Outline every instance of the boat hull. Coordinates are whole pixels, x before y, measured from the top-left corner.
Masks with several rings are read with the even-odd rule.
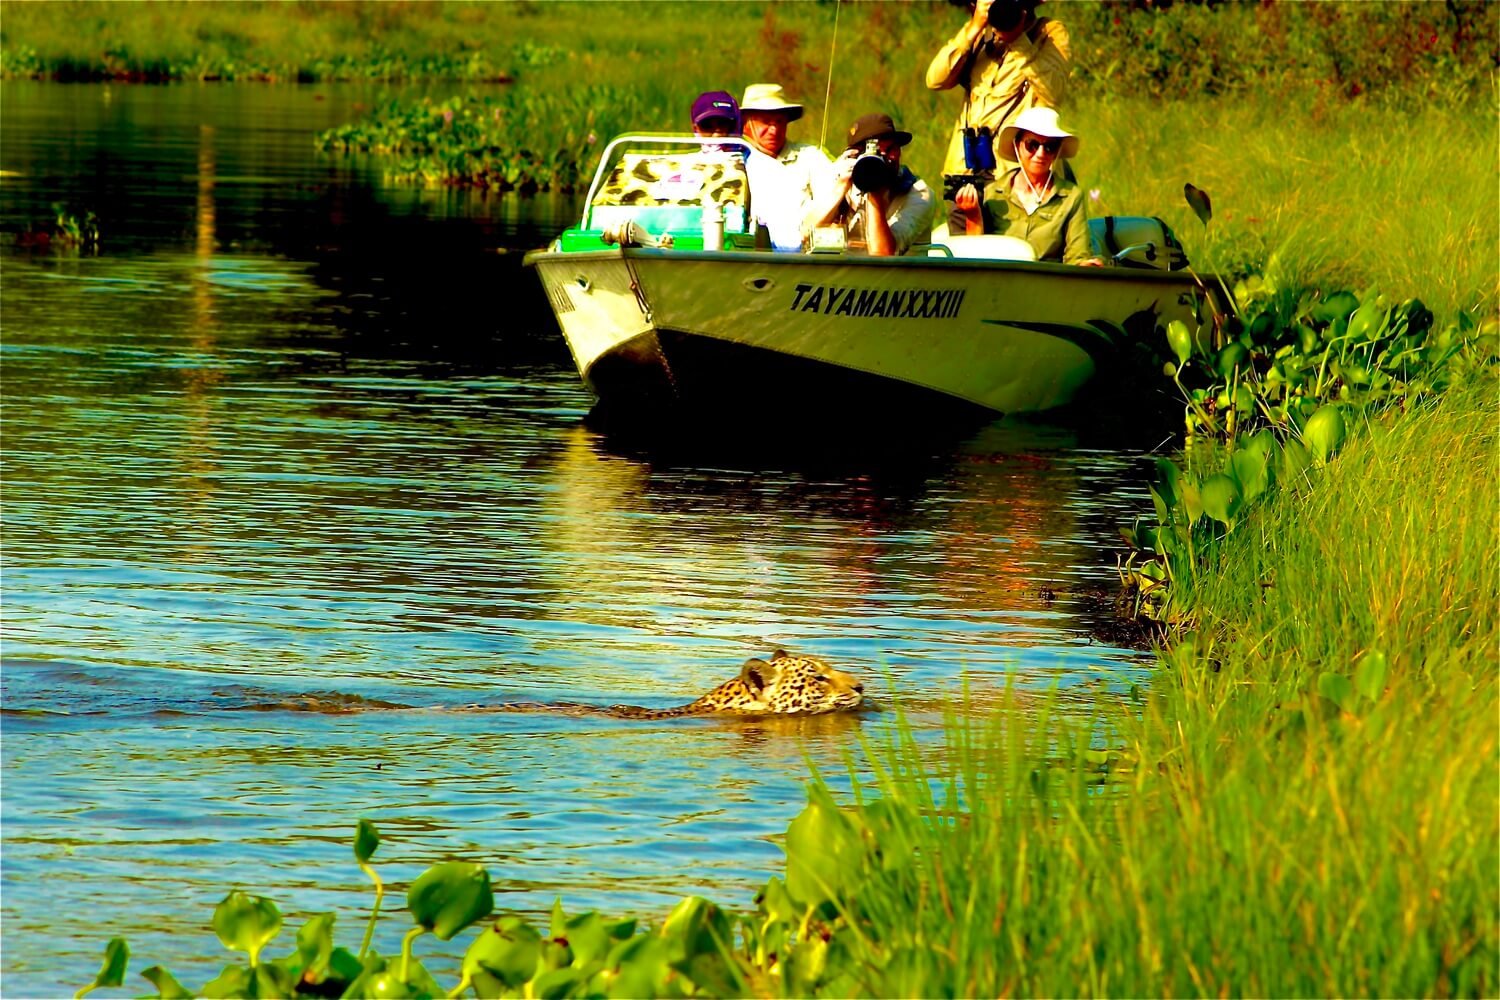
[[[1181,272],[974,260],[696,252],[631,248],[611,251],[530,254],[579,371],[602,405],[619,414],[684,407],[753,412],[776,400],[862,418],[874,415],[912,414],[994,415],[1043,411],[1073,403],[1089,380],[1119,364],[1132,341],[1153,336],[1170,321],[1180,318],[1195,328],[1213,309],[1199,281]]]

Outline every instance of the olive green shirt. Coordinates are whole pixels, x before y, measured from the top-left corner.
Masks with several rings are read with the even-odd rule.
[[[1039,260],[1076,264],[1096,258],[1090,238],[1083,190],[1074,182],[1058,174],[1053,174],[1053,189],[1046,201],[1029,215],[1014,189],[1020,178],[1021,168],[1017,165],[986,186],[982,195],[981,211],[984,223],[984,233],[1004,235],[1025,239],[1034,249]],[[965,230],[965,216],[955,207],[949,217],[949,233],[962,234]]]
[[[926,72],[926,86],[937,91],[962,85],[965,100],[953,132],[943,166],[944,174],[966,173],[962,141],[963,126],[990,127],[993,139],[1022,111],[1037,105],[1060,110],[1066,100],[1072,59],[1069,35],[1064,26],[1055,19],[1044,18],[1008,46],[1001,45],[996,30],[987,26],[972,42],[967,39],[968,29],[961,29],[935,56]]]

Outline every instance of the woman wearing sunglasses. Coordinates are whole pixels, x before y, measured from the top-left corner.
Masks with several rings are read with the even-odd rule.
[[[1023,238],[1032,246],[1038,260],[1093,266],[1104,263],[1092,250],[1082,188],[1064,175],[1061,162],[1077,153],[1079,139],[1059,126],[1055,109],[1034,106],[1024,111],[998,136],[997,149],[1002,159],[1016,165],[985,186],[982,195],[972,183],[959,188],[949,223],[949,233],[966,235],[999,234]]]

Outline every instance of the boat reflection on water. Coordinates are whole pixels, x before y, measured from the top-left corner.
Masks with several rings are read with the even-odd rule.
[[[967,673],[983,691],[998,692],[1010,676],[1029,686],[1082,681],[1136,663],[1134,652],[1092,640],[1117,575],[1110,543],[1121,515],[1120,493],[1136,487],[1137,463],[1131,455],[1079,451],[1072,431],[1000,422],[954,447],[894,449],[880,455],[827,438],[776,452],[753,439],[703,441],[688,433],[650,443],[618,441],[580,426],[567,434],[551,469],[549,493],[542,506],[540,587],[622,654],[651,648],[659,657],[706,649],[730,664],[781,647],[827,657],[841,667],[876,676],[871,693],[885,689],[885,675],[911,693],[952,695],[957,677]]]

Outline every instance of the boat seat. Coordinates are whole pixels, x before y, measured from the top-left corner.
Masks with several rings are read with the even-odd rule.
[[[735,152],[701,152],[664,154],[629,152],[616,164],[590,205],[590,229],[606,229],[628,221],[655,235],[675,230],[701,231],[703,202],[708,198],[726,207],[725,233],[745,233],[748,181],[743,158]]]
[[[1116,266],[1145,269],[1181,270],[1189,266],[1184,249],[1164,220],[1153,217],[1106,216],[1089,220],[1090,239],[1095,253],[1113,261]]]
[[[933,244],[946,246],[954,258],[1023,261],[1035,261],[1036,257],[1034,249],[1026,240],[1016,237],[996,234],[978,235],[953,235],[943,234],[933,236]],[[928,251],[928,256],[949,256],[941,250],[935,248]]]

